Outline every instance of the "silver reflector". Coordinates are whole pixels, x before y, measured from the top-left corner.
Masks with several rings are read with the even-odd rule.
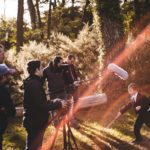
[[[121,79],[126,80],[128,79],[128,75],[127,71],[124,70],[124,69],[113,63],[109,64],[107,68],[111,70],[111,71],[115,73],[115,75],[119,76]]]
[[[95,95],[91,95],[86,97],[79,98],[77,106],[77,109],[80,109],[94,106],[99,105],[100,105],[107,102],[107,97],[105,93],[101,94]]]

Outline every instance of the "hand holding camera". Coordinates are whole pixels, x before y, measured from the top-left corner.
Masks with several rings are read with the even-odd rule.
[[[70,107],[71,104],[69,100],[62,100],[62,102],[61,100],[62,108],[66,108]]]
[[[80,85],[80,81],[74,81],[73,84],[75,86],[79,86]]]

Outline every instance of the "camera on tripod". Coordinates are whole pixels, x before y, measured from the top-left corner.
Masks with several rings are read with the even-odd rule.
[[[60,109],[61,115],[61,116],[65,116],[71,109],[73,104],[73,101],[71,97],[70,98],[70,95],[68,99],[63,99],[57,98],[53,100],[56,101],[61,101],[61,102],[65,101],[66,105],[65,107]]]

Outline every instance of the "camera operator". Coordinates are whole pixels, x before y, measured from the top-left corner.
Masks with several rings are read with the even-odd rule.
[[[63,68],[61,66],[62,62],[63,64],[63,59],[61,57],[57,56],[54,59],[54,61],[51,61],[48,66],[44,69],[43,78],[44,80],[47,79],[48,85],[48,89],[51,101],[52,100],[56,98],[65,99],[66,97],[65,86],[63,76]]]
[[[12,102],[8,88],[6,87],[8,80],[8,76],[9,78],[8,74],[11,73],[11,69],[10,69],[4,64],[0,64],[0,150],[2,150],[2,143],[3,139],[2,137],[4,133],[5,129],[6,130],[8,122],[7,123],[7,118],[10,116],[14,116],[15,114],[15,108]]]
[[[56,56],[53,61],[50,62],[48,66],[44,69],[43,78],[44,80],[47,79],[49,95],[50,95],[50,100],[52,100],[52,101],[57,98],[66,100],[67,98],[67,94],[66,94],[64,81],[63,74],[63,67],[61,67],[62,63],[63,63],[63,59],[61,57],[57,56]],[[59,122],[59,118],[57,118],[53,121],[54,123],[55,128]],[[56,115],[57,111],[53,111],[52,113],[52,117],[54,117]]]
[[[79,83],[80,79],[79,77],[78,77],[74,67],[75,57],[74,55],[70,54],[69,56],[68,54],[67,61],[62,64],[64,64],[68,65],[67,69],[65,70],[63,75],[64,77],[65,84],[65,88],[67,92],[67,94],[71,94],[73,97],[74,104],[77,100],[79,95],[78,94],[78,85],[77,87],[74,83],[76,82],[77,84],[77,80]],[[79,128],[79,126],[75,123],[77,122],[77,118],[76,117],[72,117],[71,122],[71,123],[74,127]]]
[[[26,150],[36,150],[41,148],[43,137],[46,126],[47,122],[48,124],[49,112],[51,110],[53,110],[66,107],[66,102],[64,101],[54,101],[56,102],[51,101],[47,101],[45,91],[44,91],[42,79],[41,79],[43,75],[43,69],[41,65],[40,61],[30,61],[28,64],[28,68],[27,68],[29,75],[29,77],[28,78],[24,80],[23,89],[24,87],[24,99],[23,103],[25,111],[24,116],[23,124],[26,129],[27,133],[27,137]]]

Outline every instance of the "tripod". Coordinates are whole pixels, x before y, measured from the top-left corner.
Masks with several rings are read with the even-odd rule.
[[[63,125],[63,150],[78,150],[78,147],[74,136],[71,129],[69,119],[68,120],[69,116],[70,115],[66,115],[65,118],[65,123]],[[59,128],[59,126],[55,133],[54,138],[52,142],[52,144],[50,150],[52,150],[58,134]],[[54,117],[58,116],[56,117],[60,116],[61,112],[60,112]],[[72,142],[73,143],[75,148],[73,148]]]
[[[78,150],[78,146],[77,146],[75,138],[72,132],[71,128],[69,124],[69,120],[63,127],[63,134],[64,142],[64,146],[63,150],[73,150],[74,149],[71,142],[71,139],[74,144],[75,148],[75,150]],[[67,125],[68,130],[67,132],[66,127]]]

